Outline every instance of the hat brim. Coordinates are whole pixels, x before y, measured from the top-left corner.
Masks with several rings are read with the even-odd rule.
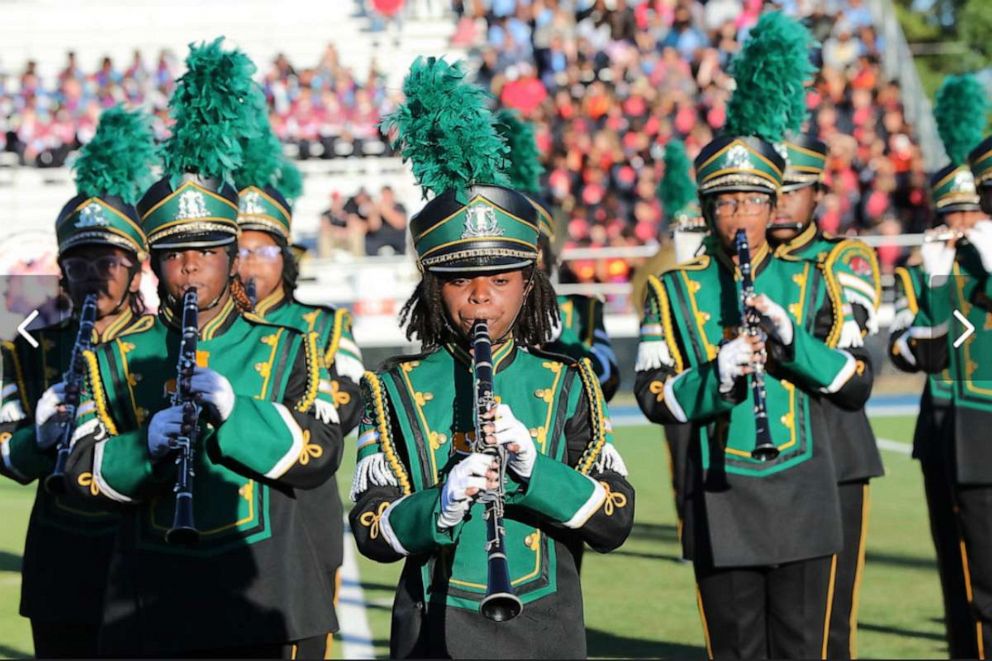
[[[489,273],[493,272],[519,270],[529,267],[536,263],[536,259],[523,259],[519,257],[477,257],[448,261],[442,264],[424,266],[427,270],[433,273]]]
[[[956,202],[942,206],[936,209],[937,214],[940,215],[955,212],[981,211],[981,206],[977,203],[968,201],[970,202]]]
[[[237,235],[227,232],[210,231],[190,234],[178,234],[154,243],[151,247],[153,251],[184,249],[193,249],[226,246],[237,241]]]

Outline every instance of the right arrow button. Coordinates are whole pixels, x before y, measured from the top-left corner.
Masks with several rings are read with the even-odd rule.
[[[975,328],[959,310],[955,309],[953,313],[954,315],[965,328],[964,332],[954,341],[953,346],[956,349],[970,336],[974,333]]]

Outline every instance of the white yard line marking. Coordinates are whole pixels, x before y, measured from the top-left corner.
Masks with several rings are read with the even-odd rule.
[[[912,445],[907,443],[900,442],[889,439],[881,438],[876,439],[877,446],[881,449],[896,452],[910,457],[912,453]]]
[[[346,519],[345,521],[341,591],[337,608],[340,632],[334,637],[343,644],[342,657],[348,659],[375,659],[372,635],[366,611],[366,602],[361,584],[357,560],[357,550]]]

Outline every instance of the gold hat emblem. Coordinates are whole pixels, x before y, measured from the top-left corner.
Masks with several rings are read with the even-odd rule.
[[[106,227],[109,223],[104,214],[102,206],[93,201],[81,210],[79,219],[75,224],[75,228]]]
[[[482,204],[476,204],[467,210],[464,228],[461,238],[495,237],[504,235],[503,229],[499,226],[494,209],[488,205]]]
[[[199,191],[193,190],[189,190],[180,195],[178,217],[180,219],[194,219],[208,217],[209,215],[203,195]]]

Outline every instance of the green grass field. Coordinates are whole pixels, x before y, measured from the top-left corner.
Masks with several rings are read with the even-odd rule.
[[[589,653],[595,657],[642,657],[703,658],[701,627],[696,607],[691,566],[680,562],[668,468],[660,428],[644,426],[618,429],[617,443],[632,473],[631,480],[637,489],[637,516],[632,536],[620,550],[608,555],[587,554],[583,574]],[[862,584],[858,652],[862,658],[946,658],[938,578],[929,535],[919,467],[905,454],[885,451],[887,477],[873,482],[867,570]],[[17,616],[20,556],[34,488],[23,488],[6,481],[0,487],[0,513],[5,524],[0,532],[0,656],[26,656],[32,651],[27,621]],[[381,657],[387,654],[390,606],[400,564],[381,565],[360,559],[360,570],[376,651]],[[909,443],[913,426],[912,418],[880,418],[873,424],[879,437]],[[349,475],[352,467],[350,457],[341,474]]]

